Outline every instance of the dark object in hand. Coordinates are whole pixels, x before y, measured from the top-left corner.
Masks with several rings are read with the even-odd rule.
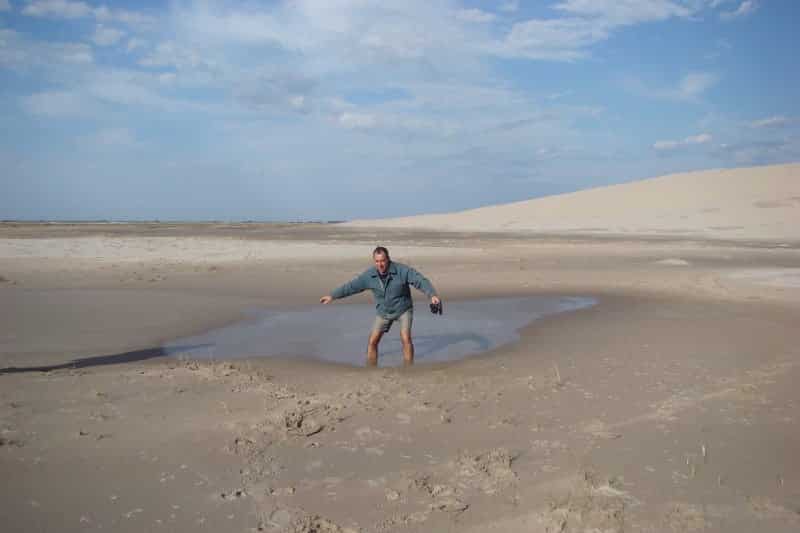
[[[443,305],[440,301],[439,303],[431,303],[430,305],[430,309],[431,313],[441,315],[443,314]]]

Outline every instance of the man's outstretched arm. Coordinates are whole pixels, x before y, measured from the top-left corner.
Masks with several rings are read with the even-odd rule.
[[[327,304],[333,300],[347,297],[361,292],[366,290],[367,286],[363,275],[356,276],[357,277],[333,290],[330,294],[320,298],[320,303]]]
[[[439,303],[440,301],[436,290],[429,280],[419,272],[412,268],[409,268],[408,273],[408,282],[417,289],[426,294],[430,299],[432,303]]]

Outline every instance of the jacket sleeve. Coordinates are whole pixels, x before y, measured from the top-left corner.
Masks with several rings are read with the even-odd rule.
[[[409,267],[407,277],[408,283],[424,293],[429,297],[436,295],[438,294],[429,280],[413,268]]]
[[[364,274],[361,274],[350,281],[333,290],[330,295],[334,299],[341,299],[361,292],[367,289],[367,286]]]

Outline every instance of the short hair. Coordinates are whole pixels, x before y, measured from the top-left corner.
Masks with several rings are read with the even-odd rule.
[[[387,259],[391,259],[390,258],[389,252],[387,248],[383,246],[377,246],[373,251],[373,257],[380,254],[385,256]]]

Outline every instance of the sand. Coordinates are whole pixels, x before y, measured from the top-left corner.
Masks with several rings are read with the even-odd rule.
[[[770,240],[723,242],[692,237],[533,235],[518,233],[452,233],[410,229],[379,230],[331,225],[53,225],[4,224],[0,229],[0,519],[4,531],[216,531],[373,532],[800,531],[800,428],[798,424],[800,347],[800,250],[781,234]],[[519,295],[570,295],[596,298],[597,306],[533,322],[515,344],[460,362],[369,370],[308,361],[265,358],[230,361],[185,361],[163,356],[162,343],[238,320],[246,308],[309,308],[328,290],[368,266],[370,249],[379,241],[434,280],[445,301]],[[333,305],[368,302],[363,295]]]
[[[744,240],[795,243],[800,242],[800,163],[771,166],[715,170],[677,174],[514,203],[487,207],[460,212],[392,219],[354,221],[347,224],[354,227],[420,228],[479,232],[535,232],[539,234],[610,235],[639,235],[726,240]]]

